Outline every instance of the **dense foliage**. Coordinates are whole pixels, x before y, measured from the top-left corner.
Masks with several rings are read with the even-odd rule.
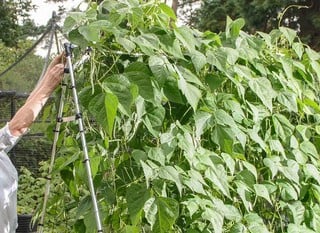
[[[318,91],[320,73],[319,54],[301,42],[293,30],[283,27],[273,30],[268,34],[260,32],[255,35],[248,34],[241,30],[245,20],[239,19],[233,21],[228,17],[226,28],[222,33],[202,32],[183,26],[177,26],[172,9],[163,3],[107,0],[98,5],[92,4],[87,11],[70,13],[64,24],[64,31],[72,42],[84,49],[88,45],[93,48],[90,62],[82,67],[76,75],[86,128],[86,133],[92,169],[105,232],[216,232],[290,232],[320,232],[320,181],[319,158],[320,112]],[[77,125],[68,122],[61,133],[59,156],[55,164],[55,173],[63,179],[65,189],[56,189],[61,186],[55,184],[46,219],[64,220],[66,231],[96,233],[91,201],[87,188]],[[67,104],[64,112],[73,111],[72,104]]]
[[[229,0],[225,1],[217,0],[202,0],[201,3],[201,7],[189,14],[190,18],[189,22],[197,28],[201,30],[210,30],[214,32],[224,30],[225,24],[225,15],[228,15],[232,18],[242,17],[246,20],[245,30],[251,33],[258,31],[268,32],[278,27],[278,25],[290,27],[295,30],[299,31],[299,37],[303,39],[310,46],[318,50],[320,48],[318,30],[319,32],[319,22],[320,2],[316,0],[292,0],[272,1],[250,0]]]

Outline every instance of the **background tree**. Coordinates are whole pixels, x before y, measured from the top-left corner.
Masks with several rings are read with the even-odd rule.
[[[251,33],[258,31],[269,32],[273,29],[278,27],[278,24],[289,27],[298,31],[299,35],[304,42],[315,48],[319,48],[320,46],[319,42],[320,16],[320,1],[312,0],[289,0],[277,1],[273,0],[269,1],[253,0],[228,0],[224,1],[220,0],[203,0],[200,8],[192,12],[187,20],[189,24],[201,30],[209,30],[215,32],[223,31],[225,27],[226,14],[233,18],[243,17],[246,22],[245,30]],[[180,4],[180,9],[183,5],[185,4]]]
[[[27,38],[29,36],[35,36],[43,31],[43,27],[37,27],[34,22],[34,21],[30,19],[30,11],[34,10],[36,6],[32,4],[32,0],[22,0],[20,1],[8,0],[0,2],[0,39],[4,44],[4,45],[9,47],[16,46],[19,40]]]

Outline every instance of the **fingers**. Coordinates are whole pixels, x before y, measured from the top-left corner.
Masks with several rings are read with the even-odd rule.
[[[53,89],[59,85],[63,78],[64,72],[64,64],[60,63],[52,67],[47,73],[44,78],[44,85]]]

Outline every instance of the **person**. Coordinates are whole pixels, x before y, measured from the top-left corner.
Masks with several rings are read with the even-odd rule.
[[[43,77],[30,94],[23,106],[18,110],[14,116],[4,127],[0,129],[0,233],[15,233],[18,225],[17,220],[17,199],[18,175],[16,170],[7,154],[10,150],[17,142],[22,135],[26,133],[33,122],[37,117],[43,107],[50,96],[62,80],[64,72],[64,52],[54,58],[48,67]]]

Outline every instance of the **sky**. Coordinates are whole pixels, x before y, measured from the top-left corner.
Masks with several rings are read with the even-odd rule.
[[[38,25],[45,25],[49,20],[52,16],[53,11],[54,11],[58,12],[58,6],[63,4],[67,11],[72,8],[75,7],[76,7],[82,2],[84,1],[80,0],[68,0],[62,3],[48,3],[44,0],[32,0],[33,4],[35,4],[37,6],[37,10],[33,12],[31,12],[31,17],[35,22]]]
[[[37,7],[36,11],[31,12],[31,17],[38,26],[42,25],[46,25],[48,22],[52,17],[53,11],[59,12],[58,11],[59,7],[58,6],[62,4],[63,4],[67,11],[75,7],[79,6],[79,4],[84,1],[82,0],[68,0],[62,3],[48,3],[44,0],[32,0],[32,3],[37,6]],[[45,41],[44,41],[37,46],[34,53],[43,57],[46,57],[48,52],[47,48],[45,46]],[[52,46],[51,54],[55,54],[56,52],[56,46]],[[60,44],[63,39],[63,38],[59,38]]]

